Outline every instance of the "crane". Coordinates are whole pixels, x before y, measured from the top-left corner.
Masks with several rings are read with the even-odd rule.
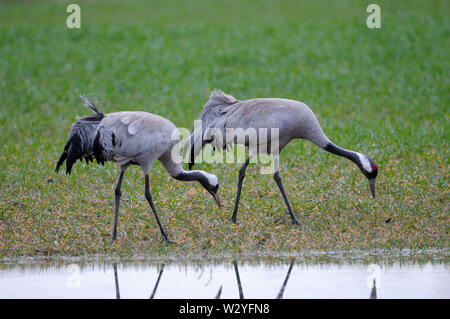
[[[241,144],[250,149],[249,156],[239,171],[237,195],[231,220],[236,223],[239,200],[246,169],[251,158],[262,153],[273,155],[275,159],[273,178],[278,186],[289,212],[293,224],[298,224],[282,184],[278,166],[280,152],[292,139],[306,139],[323,149],[331,153],[348,159],[355,163],[368,180],[373,199],[375,196],[375,183],[378,172],[376,164],[367,156],[358,152],[347,150],[332,143],[324,133],[314,113],[306,104],[294,100],[278,98],[258,98],[240,101],[218,89],[211,91],[209,99],[202,109],[200,116],[184,146],[184,155],[189,152],[189,170],[193,167],[195,158],[206,144],[211,144],[214,149],[225,149],[234,144]],[[251,129],[267,131],[264,139],[258,134],[255,139],[244,135]],[[278,134],[268,134],[275,129]]]
[[[159,160],[172,177],[181,181],[197,181],[211,194],[219,207],[221,207],[218,192],[219,184],[216,176],[200,170],[185,171],[181,166],[179,156],[178,130],[172,122],[165,118],[155,114],[137,111],[133,112],[129,111],[105,114],[98,110],[95,104],[82,94],[80,98],[84,101],[84,106],[93,111],[93,114],[79,118],[72,126],[67,142],[54,170],[59,171],[61,165],[66,161],[66,174],[71,174],[73,164],[78,160],[85,159],[86,163],[93,162],[94,157],[98,164],[104,165],[105,161],[112,161],[120,164],[120,174],[115,190],[115,205],[114,226],[111,240],[116,240],[119,209],[121,194],[121,186],[125,171],[130,165],[138,165],[142,168],[145,179],[145,196],[152,209],[163,238],[167,242],[172,243],[164,229],[158,216],[149,187],[149,173],[151,165],[155,160]]]

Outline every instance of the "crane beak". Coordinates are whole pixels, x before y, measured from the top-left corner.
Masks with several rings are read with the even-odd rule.
[[[375,200],[376,195],[375,178],[371,178],[373,179],[369,179],[369,183],[372,195],[372,196]]]
[[[215,194],[212,194],[214,198],[214,200],[215,200],[217,204],[219,209],[221,210],[222,208],[220,200],[218,193],[213,193]]]

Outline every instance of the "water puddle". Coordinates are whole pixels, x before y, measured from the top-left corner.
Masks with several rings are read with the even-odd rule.
[[[3,266],[0,272],[0,298],[181,298],[185,299],[202,298],[381,298],[450,298],[450,273],[448,265],[441,263],[436,264],[431,262],[403,264],[398,262],[389,264],[382,263],[376,264],[345,262],[338,264],[310,264],[292,258],[281,262],[250,264],[232,260],[214,264],[136,263],[67,263],[54,265],[26,264]]]

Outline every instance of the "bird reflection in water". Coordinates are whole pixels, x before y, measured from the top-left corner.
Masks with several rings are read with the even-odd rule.
[[[162,265],[159,271],[157,280],[154,287],[149,299],[154,299],[159,283],[161,279],[162,274],[164,270],[165,264],[162,264]],[[115,283],[116,299],[120,299],[120,291],[118,278],[117,269],[117,265],[115,262],[113,265],[115,281]]]
[[[294,265],[295,263],[295,258],[292,258],[287,273],[280,289],[277,295],[276,294],[276,299],[282,299]],[[237,260],[232,260],[233,265],[237,284],[238,287],[239,299],[244,299],[243,289],[238,267]],[[149,299],[154,299],[155,295],[161,279],[164,270],[165,264],[162,264],[160,270],[159,270],[157,279]],[[115,263],[113,264],[115,284],[116,299],[120,299],[120,292],[118,276],[117,268],[117,264]],[[376,280],[374,279],[369,299],[377,299],[377,293]],[[221,299],[222,289],[222,284],[218,290],[214,298],[217,299]]]
[[[276,299],[282,299],[283,295],[284,292],[290,276],[291,272],[295,262],[295,258],[292,258],[291,261],[289,268],[284,281],[277,295]],[[244,297],[242,285],[240,278],[238,266],[236,261],[234,259],[233,264],[239,293],[239,299],[244,299]]]
[[[373,284],[371,292],[369,299],[377,299],[377,296],[376,281],[374,277]]]

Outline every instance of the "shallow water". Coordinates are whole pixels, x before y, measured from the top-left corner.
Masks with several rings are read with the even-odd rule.
[[[104,264],[92,263],[55,265],[9,266],[0,271],[0,298],[173,298],[361,298],[450,298],[450,273],[448,265],[428,262],[417,264],[365,264],[359,263],[323,264],[309,264],[291,259],[276,264],[264,263],[253,265],[231,261],[215,264],[166,264],[134,263]],[[375,279],[376,288],[372,288]]]

